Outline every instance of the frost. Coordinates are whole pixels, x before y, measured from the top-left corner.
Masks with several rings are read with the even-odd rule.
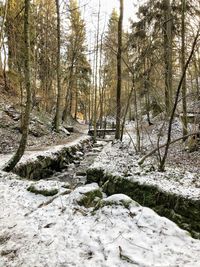
[[[98,189],[97,184],[87,185],[76,189],[68,195],[63,195],[55,199],[47,205],[40,206],[48,198],[30,193],[26,189],[31,182],[17,180],[13,178],[9,180],[5,178],[0,179],[0,218],[1,222],[0,227],[0,266],[19,267],[30,267],[35,266],[39,267],[48,266],[48,267],[75,266],[86,267],[91,266],[104,267],[155,266],[153,267],[164,266],[199,267],[200,241],[192,239],[187,233],[179,228],[173,223],[165,218],[159,216],[151,210],[136,204],[128,197],[121,194],[108,197],[103,201],[112,201],[119,203],[122,201],[131,202],[128,209],[122,205],[111,205],[105,206],[91,213],[91,208],[88,209],[77,204],[77,200],[81,195]],[[26,213],[32,209],[33,213]]]

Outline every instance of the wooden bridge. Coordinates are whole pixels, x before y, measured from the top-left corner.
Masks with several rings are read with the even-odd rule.
[[[112,135],[110,134],[115,134],[115,131],[117,130],[113,129],[97,129],[96,132],[97,132],[97,136],[100,137],[106,137],[104,136],[108,134]],[[89,129],[88,131],[88,135],[93,136],[94,136],[94,129]]]

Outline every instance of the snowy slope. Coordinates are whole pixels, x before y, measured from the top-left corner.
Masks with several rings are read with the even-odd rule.
[[[26,189],[31,182],[16,180],[14,175],[10,175],[10,180],[7,174],[1,173],[0,186],[0,266],[3,267],[69,267],[73,266],[82,267],[127,267],[131,266],[160,267],[191,266],[196,267],[200,267],[200,241],[192,239],[187,232],[180,229],[173,223],[165,218],[160,217],[150,209],[142,207],[124,195],[115,195],[103,200],[104,205],[93,213],[93,208],[87,209],[77,204],[77,200],[83,194],[91,189],[98,188],[96,184],[89,185],[78,188],[69,194],[56,198],[52,203],[39,207],[41,203],[45,202],[52,197],[45,197],[28,192]],[[61,190],[62,183],[57,182],[58,189]],[[122,205],[123,202],[128,202],[127,206]],[[108,203],[117,203],[111,205]]]
[[[190,172],[186,170],[181,168],[167,167],[165,172],[161,173],[162,172],[155,171],[157,165],[153,165],[150,158],[142,167],[138,165],[139,155],[136,155],[128,137],[126,137],[123,143],[118,142],[113,144],[109,143],[102,151],[96,159],[94,163],[91,167],[92,168],[102,169],[106,172],[110,173],[117,176],[124,176],[128,178],[126,179],[137,181],[143,184],[147,184],[154,185],[158,186],[161,190],[180,195],[182,195],[185,197],[196,199],[200,199],[200,173]]]

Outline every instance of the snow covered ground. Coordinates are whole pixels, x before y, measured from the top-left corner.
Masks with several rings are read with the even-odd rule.
[[[165,218],[158,216],[153,210],[141,206],[125,195],[119,194],[108,197],[103,193],[103,200],[99,200],[96,207],[86,208],[78,204],[83,196],[93,190],[101,190],[96,183],[79,187],[74,190],[67,189],[67,184],[56,181],[49,181],[41,180],[34,183],[37,188],[43,190],[57,189],[58,195],[47,197],[29,192],[28,187],[34,182],[20,179],[15,174],[8,174],[0,171],[0,267],[69,267],[73,266],[80,267],[127,267],[131,266],[146,267],[200,267],[200,240],[193,239],[187,232],[180,229],[177,225]],[[152,162],[147,162],[143,168],[139,167],[137,163],[139,156],[135,155],[132,146],[127,145],[130,141],[126,138],[124,143],[107,144],[94,162],[93,167],[103,168],[107,172],[118,175],[123,175],[130,179],[135,179],[143,183],[154,183],[163,189],[182,194],[186,196],[196,198],[200,198],[199,174],[191,173],[178,169],[168,169],[164,174],[153,171]],[[38,155],[53,155],[64,146],[57,146],[45,151],[29,152],[23,157],[22,162],[36,159]],[[76,145],[87,136],[85,136],[68,145]],[[1,160],[1,166],[8,160],[2,156]]]
[[[21,180],[17,180],[15,175],[6,174],[1,171],[0,186],[0,267],[69,267],[73,266],[82,267],[127,267],[131,266],[150,267],[200,267],[200,241],[192,239],[187,233],[179,228],[172,222],[158,215],[150,209],[141,206],[124,195],[114,195],[107,198],[105,195],[101,206],[97,209],[80,207],[77,202],[83,194],[91,190],[99,188],[96,184],[87,185],[76,189],[70,193],[56,198],[51,202],[47,203],[52,197],[46,197],[28,192],[27,188],[32,182]],[[59,192],[63,192],[62,183],[56,182]]]
[[[138,165],[138,161],[140,156],[135,154],[133,146],[131,144],[128,135],[124,139],[123,143],[119,142],[115,142],[114,144],[110,143],[106,146],[104,148],[95,161],[91,168],[101,168],[106,172],[118,176],[125,176],[127,179],[137,181],[143,184],[157,185],[161,190],[177,194],[182,195],[189,198],[200,199],[200,172],[190,172],[185,169],[176,167],[166,167],[166,171],[162,173],[154,170],[157,168],[153,161],[153,164],[151,159],[146,161],[142,167]]]

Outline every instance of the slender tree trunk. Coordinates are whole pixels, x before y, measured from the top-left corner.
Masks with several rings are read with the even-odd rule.
[[[167,141],[165,149],[164,154],[160,162],[159,170],[162,171],[164,171],[165,167],[165,163],[167,158],[169,148],[171,141],[171,135],[172,125],[174,117],[175,112],[177,107],[179,96],[181,90],[182,84],[184,78],[190,62],[192,58],[199,35],[200,28],[199,28],[195,37],[189,57],[184,67],[182,75],[180,80],[178,86],[176,93],[175,100],[171,114],[168,127]]]
[[[57,21],[57,71],[57,98],[56,109],[56,113],[54,121],[54,128],[58,133],[59,129],[61,120],[61,87],[60,62],[60,15],[59,4],[59,0],[55,0],[56,2]]]
[[[78,105],[78,80],[76,80],[75,96],[75,106],[74,119],[77,120]]]
[[[30,4],[30,0],[25,0],[24,5],[25,5],[24,14],[24,39],[25,43],[24,54],[24,72],[25,78],[26,98],[27,96],[26,103],[25,112],[23,122],[22,134],[19,146],[15,154],[3,169],[5,171],[11,171],[16,165],[19,161],[23,155],[26,147],[28,135],[31,105],[31,83],[30,62],[30,37],[29,22]]]
[[[5,4],[5,8],[2,20],[2,24],[0,34],[0,51],[2,51],[2,47],[4,43],[4,37],[5,39],[4,34],[4,25],[6,20],[8,8],[8,1],[6,0]],[[2,56],[0,53],[0,59],[1,57],[0,63],[2,68]],[[5,56],[5,51],[4,53],[4,58]],[[4,46],[3,49],[5,49]],[[5,69],[5,66],[4,67]]]
[[[181,54],[181,63],[182,73],[184,72],[185,62],[185,51],[186,53],[185,44],[185,15],[186,1],[184,0],[182,0],[182,8],[181,29],[181,39],[182,43]],[[183,123],[183,136],[186,136],[188,132],[187,125],[187,109],[186,92],[186,75],[185,73],[184,78],[182,84],[182,101],[183,115],[182,119]],[[183,139],[184,141],[186,140],[184,139]]]
[[[164,26],[164,51],[165,71],[165,101],[166,111],[168,115],[170,115],[172,107],[172,60],[172,24],[171,7],[170,0],[163,0],[164,6],[164,19],[165,17]]]
[[[100,125],[100,129],[102,129],[103,125],[103,87],[101,83],[102,78],[101,80],[102,72],[101,74],[102,68],[102,58],[103,42],[103,32],[101,36],[100,51],[100,57],[99,72],[99,89],[100,105],[100,112],[99,117]]]
[[[136,135],[136,148],[137,152],[139,152],[141,148],[141,138],[139,121],[138,106],[138,102],[136,89],[133,85],[134,91],[134,107],[135,113],[134,115],[135,119]]]
[[[132,82],[132,86],[128,96],[126,107],[123,119],[121,126],[121,142],[123,139],[124,129],[127,115],[130,105],[131,97],[132,99],[132,94],[134,90],[134,85],[135,87],[134,82],[134,78],[133,76]]]
[[[96,45],[96,58],[95,73],[95,77],[94,100],[94,141],[96,141],[97,133],[97,99],[98,83],[98,61],[99,45],[99,35],[100,19],[100,11],[101,7],[100,4],[100,0],[99,1],[99,6],[98,15],[97,28]]]
[[[116,130],[115,137],[116,139],[120,139],[120,131],[121,125],[120,121],[121,117],[121,93],[122,75],[122,34],[123,16],[123,0],[120,0],[120,14],[118,24],[118,43],[117,62],[117,87],[116,102],[117,106],[116,119]]]

